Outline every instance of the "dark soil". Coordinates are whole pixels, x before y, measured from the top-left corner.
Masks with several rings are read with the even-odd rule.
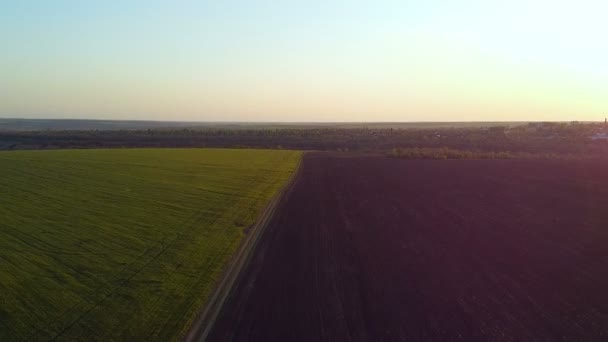
[[[380,157],[339,158],[322,153],[306,155],[300,178],[279,208],[267,229],[249,267],[243,273],[236,291],[227,302],[209,339],[216,341],[505,341],[608,340],[608,163],[604,161],[512,160],[403,160]]]

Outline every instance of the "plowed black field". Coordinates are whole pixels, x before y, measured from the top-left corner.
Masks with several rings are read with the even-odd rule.
[[[252,261],[225,307],[211,335],[211,340],[264,341],[328,341],[571,340],[608,340],[608,163],[587,161],[515,160],[414,161],[374,157],[340,157],[322,154],[310,154],[305,157],[301,175],[267,229]]]

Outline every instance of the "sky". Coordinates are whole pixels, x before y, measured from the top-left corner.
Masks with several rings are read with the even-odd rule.
[[[261,1],[172,1],[0,0],[0,117],[173,120],[204,121],[285,121],[289,122],[324,121],[462,121],[603,120],[608,114],[608,1],[577,0],[443,1],[355,1]]]

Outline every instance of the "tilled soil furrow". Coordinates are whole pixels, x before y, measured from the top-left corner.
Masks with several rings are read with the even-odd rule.
[[[402,160],[379,157],[340,157],[319,153],[305,155],[300,180],[271,221],[250,265],[241,276],[238,289],[226,304],[209,339],[215,341],[503,341],[608,340],[608,334],[608,241],[608,197],[608,161],[505,160]]]

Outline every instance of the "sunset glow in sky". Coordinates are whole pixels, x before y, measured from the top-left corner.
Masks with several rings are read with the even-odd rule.
[[[608,2],[604,1],[355,1],[40,1],[0,1],[0,117],[134,119],[213,121],[451,121],[602,120],[608,113]]]

